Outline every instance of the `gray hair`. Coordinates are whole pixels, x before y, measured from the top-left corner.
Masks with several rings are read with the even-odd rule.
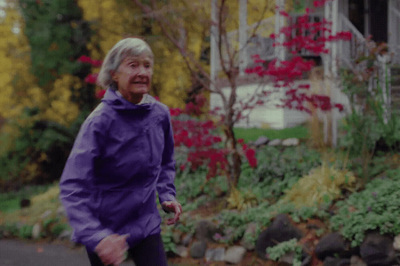
[[[131,56],[136,56],[145,55],[150,56],[153,65],[154,57],[153,52],[148,44],[143,40],[139,38],[126,38],[121,40],[113,46],[106,56],[104,60],[97,78],[97,84],[105,89],[111,88],[116,89],[116,85],[112,78],[112,74],[117,70],[124,59]]]

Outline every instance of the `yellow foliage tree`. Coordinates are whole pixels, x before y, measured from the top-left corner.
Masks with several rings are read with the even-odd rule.
[[[71,87],[76,90],[81,88],[82,84],[78,78],[70,75],[66,75],[59,78],[54,84],[50,93],[43,91],[45,90],[37,85],[37,80],[30,70],[31,61],[30,58],[30,49],[28,41],[23,33],[24,23],[17,6],[13,1],[8,0],[0,11],[0,34],[2,37],[0,43],[0,62],[0,86],[2,90],[0,97],[0,129],[3,137],[0,141],[0,154],[2,154],[11,148],[13,144],[13,140],[19,136],[19,127],[32,125],[35,121],[42,120],[49,120],[67,126],[76,118],[79,112],[79,108],[71,99]],[[35,114],[30,116],[22,116],[23,112],[28,109],[36,109]]]
[[[0,20],[0,34],[4,37],[0,43],[0,59],[2,63],[0,66],[0,85],[3,89],[0,99],[0,116],[6,120],[14,120],[20,117],[23,110],[27,108],[37,108],[41,111],[35,118],[42,119],[46,119],[66,125],[73,121],[76,117],[79,111],[77,106],[71,100],[71,88],[79,89],[82,85],[78,78],[67,75],[61,77],[54,83],[52,91],[49,94],[44,92],[37,84],[36,79],[30,72],[30,50],[28,42],[22,31],[24,22],[19,13],[17,8],[12,1],[8,1],[1,14],[3,14]]]
[[[46,120],[54,121],[60,124],[67,126],[72,122],[73,122],[78,115],[80,111],[79,106],[71,101],[72,90],[77,90],[81,89],[83,84],[79,78],[71,75],[66,74],[61,77],[54,82],[53,90],[48,94],[47,100],[50,104],[50,106],[46,106],[46,108],[43,112],[43,119]]]
[[[93,0],[79,0],[78,5],[83,9],[83,18],[91,23],[91,29],[94,33],[87,47],[90,52],[90,57],[97,60],[102,60],[108,51],[117,42],[124,37],[135,36],[139,36],[144,37],[151,46],[155,55],[155,61],[153,83],[153,90],[152,94],[159,97],[161,101],[171,107],[183,107],[186,96],[186,92],[190,86],[191,81],[190,76],[179,52],[173,49],[171,45],[162,38],[160,33],[161,29],[146,19],[141,12],[132,1],[120,1],[106,0],[102,1],[97,5],[93,5]]]
[[[0,96],[0,116],[4,119],[15,119],[19,116],[24,107],[21,103],[21,99],[27,99],[27,92],[30,87],[35,85],[34,78],[29,71],[29,46],[26,39],[20,30],[23,22],[16,8],[7,2],[2,11],[2,16],[0,19],[0,34],[2,38],[0,42],[0,61],[2,62],[0,65],[0,87],[2,88],[2,92]]]

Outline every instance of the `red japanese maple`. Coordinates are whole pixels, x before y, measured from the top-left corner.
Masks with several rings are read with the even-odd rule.
[[[290,51],[292,56],[287,60],[273,60],[266,64],[266,61],[261,59],[259,55],[254,55],[253,58],[256,66],[246,69],[246,73],[250,74],[254,73],[262,77],[267,76],[271,78],[275,87],[286,88],[285,97],[282,101],[282,104],[277,106],[308,112],[311,113],[311,106],[323,111],[329,111],[335,108],[342,112],[344,108],[341,103],[332,103],[330,97],[323,95],[308,93],[309,85],[305,84],[295,84],[295,81],[302,77],[314,67],[315,63],[311,60],[307,60],[300,56],[300,51],[306,50],[310,55],[319,56],[329,53],[326,43],[341,40],[349,40],[353,37],[350,32],[340,32],[332,34],[331,27],[331,23],[325,20],[314,22],[309,18],[313,10],[307,8],[305,14],[297,17],[295,21],[291,21],[287,27],[283,27],[280,33],[285,36],[284,40],[281,44],[277,41],[277,37],[274,33],[270,37],[275,40],[274,46],[281,46]],[[321,0],[313,2],[314,7],[321,7],[331,0]],[[292,19],[288,13],[282,10],[278,10],[281,15],[285,16],[290,20]],[[297,33],[294,36],[293,32]]]

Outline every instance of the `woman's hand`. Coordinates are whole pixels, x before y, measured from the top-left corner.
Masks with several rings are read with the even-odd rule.
[[[167,224],[170,225],[175,224],[178,220],[179,222],[179,218],[182,212],[182,207],[180,203],[176,201],[166,201],[162,203],[162,207],[164,211],[169,212],[173,212],[175,213],[174,217],[167,220]]]
[[[106,237],[96,246],[95,251],[105,265],[120,265],[126,258],[126,252],[128,249],[128,245],[126,241],[129,235],[120,235],[114,234]]]

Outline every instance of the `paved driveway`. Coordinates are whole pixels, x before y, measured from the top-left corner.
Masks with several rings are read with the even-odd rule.
[[[63,244],[49,243],[37,243],[11,239],[0,239],[0,266],[90,266],[85,249],[81,247],[75,248],[71,248]],[[133,265],[133,263],[124,262],[123,266]]]

